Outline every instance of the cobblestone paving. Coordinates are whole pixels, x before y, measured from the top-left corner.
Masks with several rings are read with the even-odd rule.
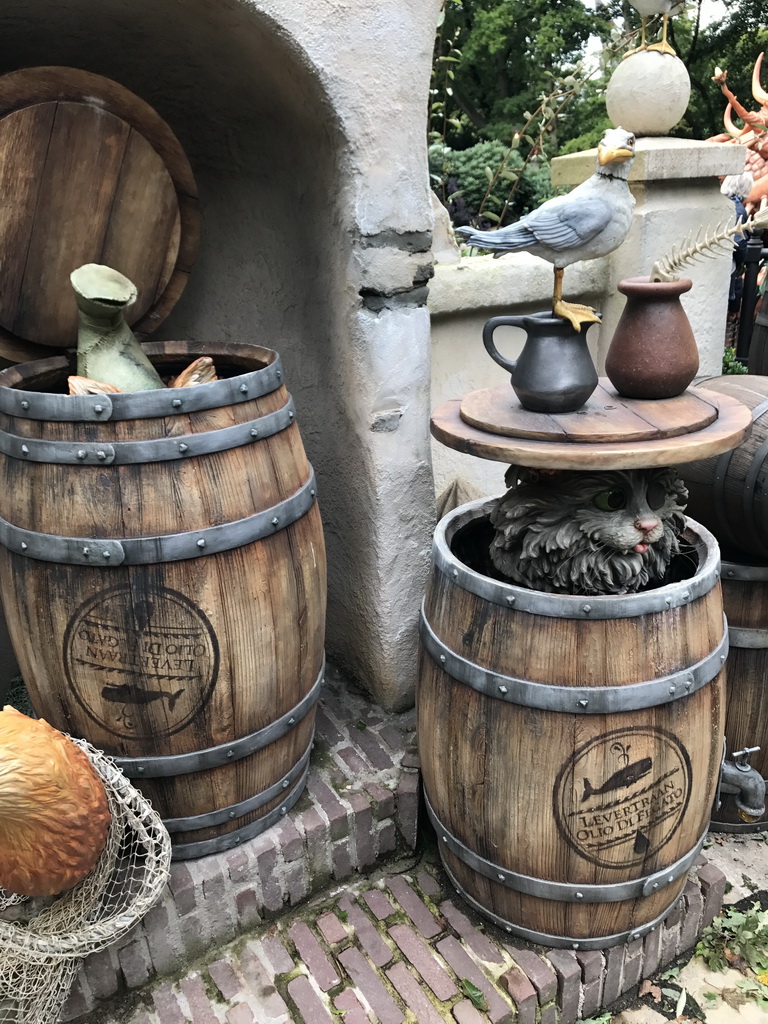
[[[175,982],[166,980],[138,993],[109,1024],[119,1020],[123,1024],[339,1024],[399,1024],[403,1022],[469,1024],[564,1024],[592,1014],[673,959],[684,943],[683,907],[697,904],[696,925],[713,916],[722,898],[722,884],[687,883],[687,905],[682,898],[666,924],[638,941],[602,953],[526,948],[505,941],[500,931],[486,930],[448,888],[441,871],[425,859],[408,871],[380,872],[363,881],[333,890],[209,955],[206,962]]]

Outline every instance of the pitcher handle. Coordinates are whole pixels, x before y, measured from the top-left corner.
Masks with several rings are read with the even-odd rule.
[[[484,345],[491,358],[514,375],[517,361],[511,362],[500,354],[493,343],[493,334],[496,328],[503,325],[515,326],[524,328],[525,316],[499,316],[491,318],[484,325],[482,335]]]

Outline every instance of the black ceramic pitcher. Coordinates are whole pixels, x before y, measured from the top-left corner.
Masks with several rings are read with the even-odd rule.
[[[585,404],[598,384],[598,376],[587,347],[585,335],[575,330],[569,321],[548,312],[527,315],[494,317],[488,320],[483,329],[483,341],[486,349],[493,359],[511,373],[511,384],[522,406],[532,411],[547,413],[561,413],[575,411]],[[493,334],[496,328],[503,325],[521,327],[526,331],[527,339],[519,358],[514,362],[505,359],[497,350],[493,342]]]

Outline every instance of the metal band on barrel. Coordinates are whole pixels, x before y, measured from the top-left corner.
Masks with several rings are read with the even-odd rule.
[[[31,438],[0,431],[0,453],[24,461],[41,463],[92,466],[142,464],[181,459],[224,451],[256,442],[286,429],[295,420],[295,406],[291,397],[283,407],[271,413],[247,422],[216,430],[193,434],[147,440],[107,443],[95,442],[54,441]]]
[[[684,670],[658,678],[629,685],[584,687],[553,685],[505,675],[480,666],[453,651],[438,638],[428,622],[422,605],[420,620],[420,630],[423,646],[434,662],[455,680],[490,697],[526,707],[555,712],[591,714],[607,714],[638,710],[665,704],[696,692],[716,678],[725,663],[728,651],[728,631],[724,617],[724,634],[717,647],[705,658]]]
[[[273,362],[257,370],[220,380],[184,388],[163,388],[149,391],[85,396],[32,392],[0,386],[0,412],[16,417],[44,421],[69,422],[95,422],[132,420],[180,415],[237,404],[264,396],[281,386],[283,373],[280,359],[277,355]]]
[[[764,582],[768,581],[768,565],[755,566],[723,561],[722,566],[722,578],[724,581],[745,582]]]
[[[715,462],[712,484],[714,511],[720,537],[727,537],[736,547],[744,546],[734,534],[726,512],[725,487],[727,476],[731,461],[737,449],[733,449],[718,456]],[[766,399],[752,409],[752,419],[753,425],[768,409],[768,399]],[[745,522],[751,520],[754,525],[754,513],[751,509],[747,509]],[[746,483],[742,497],[745,509],[748,498]],[[753,488],[759,468],[759,463],[751,483]]]
[[[729,627],[729,643],[731,648],[738,649],[754,649],[756,650],[768,648],[768,629],[759,628]]]
[[[271,786],[252,797],[236,804],[203,814],[181,818],[163,819],[163,824],[170,833],[190,831],[219,825],[243,816],[258,809],[285,792],[299,777],[308,763],[313,745],[311,741],[304,753],[288,773]]]
[[[478,912],[507,932],[534,943],[553,948],[569,948],[577,951],[586,950],[599,950],[641,938],[662,922],[672,909],[674,901],[660,914],[649,922],[635,929],[606,936],[585,938],[572,938],[540,932],[510,922],[489,910],[476,900],[460,885],[447,865],[443,861],[443,867],[451,883],[459,894]]]
[[[289,733],[308,713],[318,700],[325,672],[325,657],[321,670],[310,691],[289,711],[265,727],[250,734],[224,744],[176,755],[139,757],[135,758],[113,757],[115,764],[129,778],[166,778],[206,770],[235,762],[271,744]]]
[[[687,605],[709,593],[717,584],[720,574],[719,549],[713,535],[697,522],[687,520],[688,527],[696,534],[695,548],[699,559],[698,570],[694,578],[634,594],[584,597],[547,593],[518,586],[493,579],[474,570],[457,558],[450,546],[454,534],[462,527],[488,516],[496,502],[481,499],[460,507],[440,521],[434,535],[432,552],[434,565],[455,585],[491,603],[517,611],[550,617],[583,620],[621,619],[661,612]]]
[[[435,813],[425,791],[425,805],[440,842],[455,856],[475,872],[518,892],[544,899],[561,902],[586,903],[598,903],[615,902],[649,896],[674,882],[686,874],[700,852],[707,833],[703,833],[694,847],[681,858],[666,868],[640,878],[619,883],[603,884],[583,884],[555,882],[513,872],[485,859],[458,840],[442,823]]]
[[[283,802],[261,818],[237,830],[212,839],[182,844],[173,844],[172,849],[172,860],[194,859],[231,849],[243,842],[259,835],[276,823],[294,806],[304,791],[309,770],[308,764],[296,785]]]
[[[16,527],[0,517],[0,543],[13,553],[48,562],[104,567],[162,563],[194,558],[237,548],[272,535],[298,521],[313,505],[316,493],[314,472],[310,466],[310,477],[297,492],[278,504],[246,518],[196,531],[148,537],[114,539],[70,537],[35,532]]]

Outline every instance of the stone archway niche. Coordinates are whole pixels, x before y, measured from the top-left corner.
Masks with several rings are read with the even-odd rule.
[[[69,65],[113,78],[145,99],[167,120],[188,154],[199,188],[204,220],[200,254],[183,297],[156,337],[255,341],[281,352],[307,451],[316,469],[329,557],[328,652],[387,708],[400,709],[412,704],[416,667],[416,620],[427,571],[433,504],[428,437],[429,385],[429,320],[424,304],[430,267],[431,218],[424,137],[427,95],[437,0],[419,6],[404,0],[366,10],[355,0],[197,0],[6,0],[0,13],[0,72],[44,64]]]

